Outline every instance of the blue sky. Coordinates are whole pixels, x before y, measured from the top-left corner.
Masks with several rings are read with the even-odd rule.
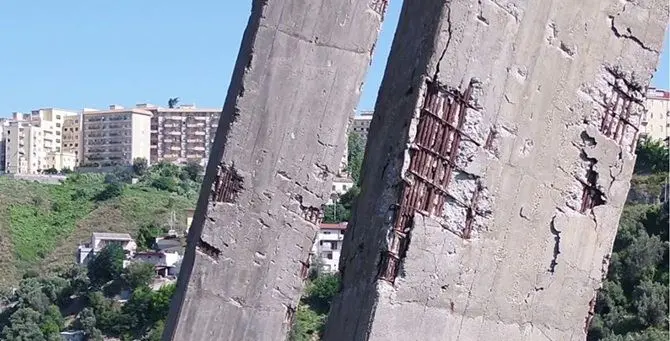
[[[132,105],[145,102],[165,105],[169,97],[180,97],[182,103],[194,103],[201,107],[222,107],[243,31],[246,25],[250,9],[251,0],[204,0],[193,2],[178,0],[117,0],[113,1],[51,0],[0,0],[0,73],[0,116],[7,116],[16,111],[26,111],[42,107],[54,107],[80,109],[84,107],[103,108],[110,104]],[[375,52],[374,61],[367,78],[359,109],[373,108],[401,6],[401,0],[391,1],[385,24]],[[667,52],[653,82],[655,86],[669,88],[669,57]]]

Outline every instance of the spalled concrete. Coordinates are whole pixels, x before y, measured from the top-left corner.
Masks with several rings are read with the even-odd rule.
[[[340,163],[346,137],[347,123],[354,112],[385,9],[385,1],[308,0],[255,0],[236,65],[204,180],[182,268],[163,340],[285,340],[302,290],[307,260],[317,229],[321,205],[327,201],[332,179]]]
[[[668,3],[660,0],[620,1],[453,0],[449,1],[405,1],[370,128],[363,173],[362,191],[346,234],[341,261],[342,289],[332,306],[324,340],[584,340],[596,292],[604,276],[633,167],[637,124],[643,109],[641,99],[656,66],[668,16]],[[465,117],[457,133],[456,151],[443,162],[432,156],[420,159],[423,144],[432,144],[446,136],[440,130],[429,138],[422,137],[425,129],[446,124],[425,125],[432,112],[446,122],[447,110],[438,108],[423,110],[425,98],[435,99],[437,95],[449,97],[460,115]],[[429,183],[443,175],[448,168],[447,195],[428,196],[427,190],[441,186]],[[413,171],[416,162],[429,170],[423,178]],[[411,217],[406,225],[395,224],[404,213]]]

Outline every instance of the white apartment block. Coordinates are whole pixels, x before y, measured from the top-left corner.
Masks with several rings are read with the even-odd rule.
[[[333,273],[338,271],[338,267],[344,235],[347,225],[347,223],[332,224],[322,223],[312,248],[311,263],[319,262],[322,265],[320,270]]]
[[[32,124],[41,128],[43,133],[44,149],[45,153],[54,152],[62,152],[63,140],[62,134],[64,121],[66,116],[76,116],[77,112],[53,108],[46,108],[42,109],[33,110],[28,118]]]
[[[646,112],[642,119],[640,127],[640,133],[655,139],[665,140],[670,134],[670,91],[653,88],[650,88],[647,92],[647,97],[645,105],[646,108]]]
[[[209,158],[209,153],[215,137],[222,109],[198,108],[193,105],[182,105],[176,108],[166,108],[158,107],[147,104],[138,104],[137,107],[146,110],[150,110],[153,114],[151,122],[151,163],[165,161],[180,164],[195,162],[205,167]]]
[[[3,127],[4,131],[5,149],[5,172],[15,174],[38,174],[42,169],[46,169],[46,164],[44,163],[45,153],[43,148],[44,144],[42,130],[40,127],[32,125],[29,121],[18,120],[14,120],[9,122],[7,126]],[[19,117],[17,113],[14,117]]]
[[[81,166],[95,167],[124,166],[132,165],[134,158],[145,158],[149,163],[150,159],[150,133],[152,113],[151,111],[134,108],[127,109],[113,104],[108,110],[100,111],[84,111],[82,118],[82,140],[83,148],[81,160]]]

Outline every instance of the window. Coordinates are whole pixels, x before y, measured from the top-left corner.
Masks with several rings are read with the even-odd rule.
[[[332,260],[333,258],[333,257],[332,253],[328,253],[326,257],[327,259]]]
[[[333,250],[337,250],[338,248],[338,242],[334,241],[336,242],[331,242],[331,247]]]
[[[334,184],[332,187],[333,192],[334,191],[336,190],[336,186]]]
[[[56,119],[59,120],[61,119],[61,116],[60,115],[56,115]]]
[[[56,123],[56,127],[58,128],[62,126],[61,125],[60,123]]]

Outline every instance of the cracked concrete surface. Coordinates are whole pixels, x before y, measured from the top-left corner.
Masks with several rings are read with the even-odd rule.
[[[186,252],[163,340],[281,340],[286,338],[303,286],[305,264],[317,230],[321,206],[327,201],[334,173],[341,161],[349,122],[359,98],[360,89],[383,18],[385,1],[349,0],[308,1],[304,0],[255,0],[231,82],[203,184],[194,220],[189,233]]]
[[[324,340],[491,340],[585,340],[585,325],[592,315],[591,300],[601,283],[634,166],[635,128],[641,118],[643,93],[656,67],[669,12],[667,2],[658,0],[585,2],[577,1],[482,0],[478,1],[453,0],[447,1],[405,2],[377,102],[366,149],[362,191],[347,231],[341,261],[342,289],[333,303]],[[415,214],[408,249],[393,284],[377,278],[379,264],[388,247],[403,184],[415,181],[407,171],[428,80],[463,90],[473,78],[480,81],[480,91],[473,96],[480,109],[468,112],[466,126],[476,144],[462,143],[455,165],[462,171],[480,179],[484,191],[479,195],[473,234],[467,239],[460,231],[466,217],[461,205],[471,199],[474,188],[471,177],[454,175],[448,189],[454,200],[446,200],[440,217]]]

